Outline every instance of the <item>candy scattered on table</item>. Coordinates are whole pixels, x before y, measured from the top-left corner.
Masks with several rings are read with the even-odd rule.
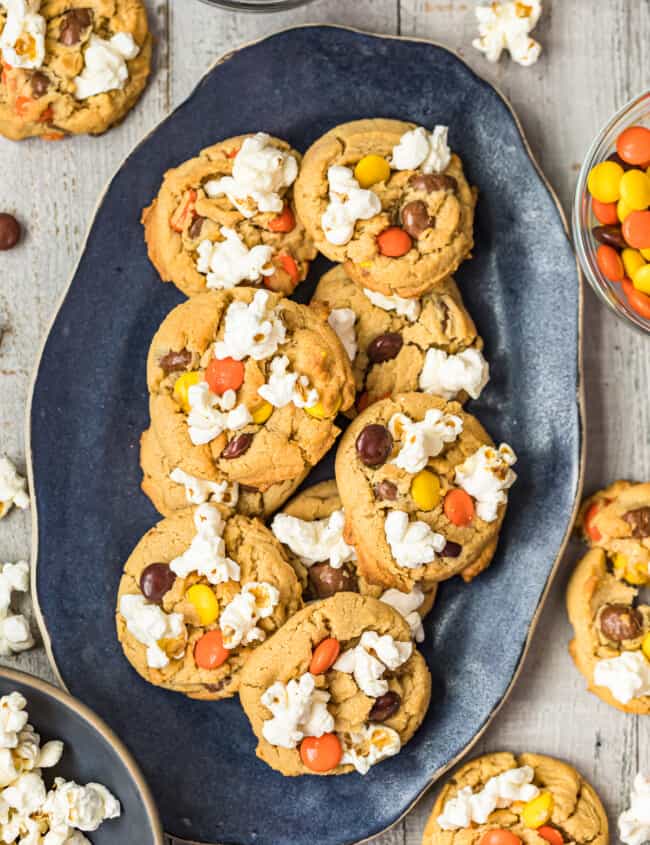
[[[21,234],[21,227],[17,219],[9,213],[4,212],[0,214],[0,251],[4,251],[12,249],[19,242]]]
[[[120,802],[100,783],[89,783],[84,786],[60,777],[55,778],[53,786],[48,790],[42,776],[42,770],[56,766],[63,756],[64,743],[55,739],[42,745],[40,736],[29,722],[26,699],[17,691],[0,698],[0,772],[2,815],[0,819],[0,839],[3,843],[23,845],[45,842],[55,845],[90,845],[89,841],[80,831],[89,832],[97,830],[105,820],[117,818],[121,813]]]
[[[599,224],[592,228],[592,235],[599,244],[596,255],[597,264],[603,276],[612,283],[622,283],[622,291],[630,307],[638,314],[646,319],[650,318],[650,129],[642,126],[631,126],[621,132],[616,143],[616,152],[594,166],[588,175],[587,186],[592,199],[592,211]]]
[[[0,456],[0,520],[7,514],[13,505],[21,509],[25,509],[29,507],[29,496],[26,489],[26,482],[24,478],[18,474],[16,468],[7,456]]]

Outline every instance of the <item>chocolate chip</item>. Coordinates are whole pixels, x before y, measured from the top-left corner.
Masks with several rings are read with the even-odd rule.
[[[442,557],[456,558],[461,554],[462,550],[462,545],[453,541],[447,540],[447,541],[441,553],[440,553]]]
[[[90,26],[92,22],[92,17],[89,9],[73,9],[65,15],[61,25],[59,41],[66,46],[73,46],[77,44],[81,41],[83,30]]]
[[[400,351],[403,345],[403,339],[400,333],[394,332],[388,332],[378,336],[369,344],[367,352],[369,360],[373,363],[379,363],[394,359]]]
[[[399,710],[401,703],[401,697],[397,692],[390,690],[376,699],[368,717],[370,721],[377,722],[383,722],[387,720]]]
[[[171,350],[159,359],[159,365],[166,374],[173,372],[187,369],[192,359],[192,354],[186,347],[179,351]]]
[[[455,178],[444,174],[432,174],[416,173],[411,176],[409,180],[410,186],[417,190],[422,190],[430,193],[440,190],[448,190],[456,192],[458,187],[457,182]]]
[[[49,89],[50,81],[48,77],[44,72],[37,71],[32,74],[30,82],[32,96],[37,99],[45,95]]]
[[[21,227],[15,217],[7,213],[0,213],[0,250],[8,250],[14,247],[19,242],[21,231]]]
[[[431,228],[435,226],[435,218],[429,214],[426,204],[421,200],[416,200],[408,203],[401,209],[401,223],[404,230],[415,239],[418,239],[426,229]]]
[[[202,230],[203,224],[206,218],[201,216],[196,216],[192,222],[189,228],[188,233],[190,238],[195,239],[199,238]]]
[[[599,623],[602,633],[610,640],[617,642],[634,639],[640,635],[642,628],[642,617],[638,610],[630,606],[621,604],[611,604],[603,607],[600,613]]]
[[[226,446],[220,456],[225,459],[233,459],[238,457],[245,453],[249,448],[253,439],[253,433],[243,433],[233,438]]]
[[[335,568],[331,566],[326,562],[322,562],[312,565],[309,569],[309,579],[312,591],[319,599],[327,598],[341,591],[352,592],[357,592],[357,585],[356,578],[345,567]]]
[[[226,686],[230,683],[230,676],[228,676],[219,682],[215,684],[204,684],[203,687],[208,691],[212,693],[218,693]]]
[[[143,570],[140,577],[140,588],[144,596],[147,600],[160,605],[164,596],[172,587],[176,577],[167,563],[152,563]]]
[[[393,443],[391,434],[385,426],[378,424],[368,424],[361,432],[358,436],[355,444],[357,453],[363,464],[370,467],[378,466],[384,463],[387,459],[391,452]]]
[[[622,518],[631,527],[631,536],[638,539],[642,539],[650,536],[650,507],[645,506],[641,508],[630,511],[624,514]]]
[[[623,249],[628,246],[622,235],[621,226],[617,225],[605,225],[593,227],[592,232],[595,239],[599,242],[613,247],[617,249]]]
[[[375,484],[374,489],[375,496],[377,499],[394,501],[397,497],[398,490],[396,485],[390,481],[385,479]]]

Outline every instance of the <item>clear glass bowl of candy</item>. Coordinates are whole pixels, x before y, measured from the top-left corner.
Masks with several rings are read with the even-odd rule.
[[[240,12],[273,12],[290,10],[302,5],[305,5],[313,0],[202,0],[206,3],[226,10]]]
[[[576,189],[572,220],[574,244],[584,273],[595,292],[617,315],[643,332],[650,333],[650,91],[646,91],[622,108],[607,124],[592,143],[581,168]]]

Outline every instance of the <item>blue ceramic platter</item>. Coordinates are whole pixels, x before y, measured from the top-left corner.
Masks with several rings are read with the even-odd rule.
[[[111,790],[121,803],[122,815],[117,819],[106,822],[90,835],[95,845],[163,845],[163,833],[151,795],[134,762],[112,732],[93,713],[66,694],[39,679],[2,667],[0,671],[0,697],[16,691],[25,697],[31,724],[41,736],[42,743],[54,739],[61,739],[65,745],[62,759],[56,767],[44,770],[43,775],[48,788],[57,776],[80,783],[99,782]]]
[[[206,76],[189,99],[144,140],[115,175],[99,209],[75,275],[46,342],[34,386],[31,413],[32,470],[38,517],[37,594],[55,665],[68,688],[100,714],[129,746],[150,782],[167,831],[186,840],[243,845],[343,845],[374,835],[394,823],[442,770],[460,756],[492,717],[513,681],[556,562],[564,544],[580,482],[581,433],[579,372],[580,288],[576,264],[555,199],[539,175],[511,111],[499,94],[447,50],[428,43],[372,36],[335,27],[317,26],[287,30],[229,55]],[[479,187],[475,256],[456,275],[485,342],[493,380],[473,409],[496,439],[511,442],[519,456],[519,475],[493,566],[468,587],[458,579],[444,584],[426,627],[425,654],[434,677],[432,705],[422,728],[401,754],[362,776],[285,779],[255,759],[253,735],[236,700],[204,704],[149,686],[136,675],[122,655],[114,633],[114,601],[123,561],[157,516],[139,489],[138,439],[148,422],[145,363],[148,344],[160,321],[183,297],[170,285],[161,285],[147,258],[138,216],[156,193],[163,172],[221,138],[261,129],[285,138],[300,151],[337,123],[368,116],[398,117],[426,125],[449,124],[451,144],[464,160],[469,179]],[[321,260],[299,292],[306,300],[327,263]],[[332,475],[332,458],[316,469],[314,479]]]

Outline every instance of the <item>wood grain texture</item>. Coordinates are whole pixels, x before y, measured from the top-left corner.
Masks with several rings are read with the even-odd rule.
[[[40,142],[11,143],[0,139],[0,208],[18,214],[28,231],[21,247],[0,257],[0,320],[9,326],[0,345],[0,448],[24,466],[23,430],[25,402],[31,370],[51,316],[73,270],[92,210],[106,181],[137,140],[188,94],[218,55],[243,43],[293,24],[312,21],[340,23],[382,33],[398,33],[439,41],[457,52],[510,99],[521,120],[535,154],[569,214],[578,167],[595,132],[611,113],[648,84],[647,69],[650,63],[650,0],[613,0],[595,5],[586,0],[548,0],[536,35],[545,47],[543,57],[534,68],[523,69],[505,59],[493,67],[470,46],[475,33],[473,0],[322,0],[290,13],[258,16],[211,10],[195,0],[150,0],[149,7],[157,41],[155,75],[141,103],[124,124],[100,139],[71,139],[53,147]],[[602,794],[613,823],[625,803],[632,776],[639,767],[650,767],[650,732],[643,720],[610,709],[586,692],[584,682],[572,666],[566,648],[570,633],[564,610],[564,590],[569,571],[581,548],[571,545],[549,598],[517,687],[475,750],[535,750],[571,760]],[[586,491],[621,477],[650,478],[650,409],[648,401],[650,343],[608,313],[588,289],[585,293],[585,368],[588,444]],[[29,557],[29,514],[15,512],[0,524],[0,561]],[[428,794],[402,823],[376,840],[379,845],[417,845],[433,798]],[[53,678],[42,650],[38,649],[7,662],[47,678]]]

